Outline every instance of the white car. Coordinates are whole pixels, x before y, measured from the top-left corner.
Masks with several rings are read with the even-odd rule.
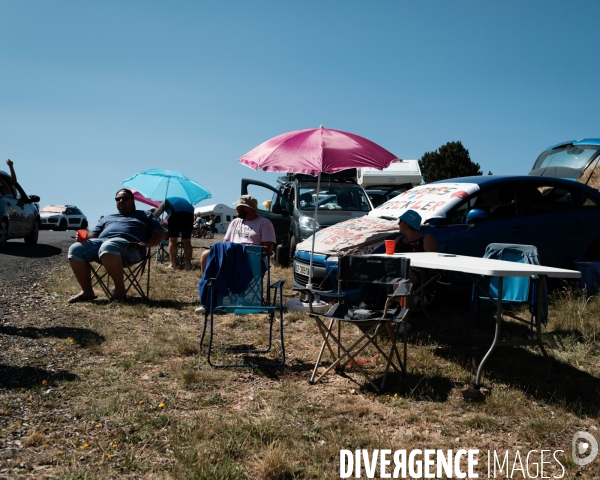
[[[41,228],[46,229],[60,230],[64,231],[68,229],[74,230],[87,228],[88,222],[86,217],[76,206],[68,205],[47,205],[40,210]]]

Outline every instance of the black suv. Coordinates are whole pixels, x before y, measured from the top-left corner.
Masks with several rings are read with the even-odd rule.
[[[18,183],[11,187],[11,192],[7,194],[3,194],[0,188],[0,249],[3,249],[6,245],[7,240],[14,238],[24,238],[26,244],[34,245],[37,244],[40,225],[40,218],[38,208],[36,204],[40,199],[37,195],[28,196],[21,187]],[[11,185],[10,175],[0,170],[0,174],[7,185]]]

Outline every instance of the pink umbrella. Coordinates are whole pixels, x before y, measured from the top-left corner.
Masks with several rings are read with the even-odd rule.
[[[299,130],[279,135],[261,144],[241,157],[239,162],[255,170],[260,169],[267,171],[301,173],[318,177],[317,186],[317,199],[319,194],[321,173],[332,173],[351,168],[372,167],[380,170],[390,165],[397,157],[382,147],[363,137],[350,133],[321,127],[314,129]],[[316,202],[313,226],[312,247],[310,260],[309,277],[307,287],[312,287],[312,274],[315,234],[318,212],[318,202]]]
[[[135,200],[157,208],[161,203],[160,201],[156,201],[148,198],[143,195],[138,191],[132,188],[128,189],[132,191]]]

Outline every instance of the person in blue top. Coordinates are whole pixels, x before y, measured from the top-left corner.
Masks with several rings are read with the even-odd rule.
[[[96,296],[92,287],[90,262],[94,261],[101,262],[114,283],[113,299],[123,299],[126,293],[124,284],[123,263],[123,257],[130,263],[135,263],[142,260],[147,247],[153,247],[159,245],[166,236],[164,230],[154,215],[147,211],[136,210],[133,194],[129,189],[122,189],[117,192],[115,197],[118,213],[102,217],[94,229],[79,243],[75,243],[69,248],[68,257],[71,268],[81,288],[80,292],[69,299],[69,303],[93,300]]]
[[[155,211],[154,215],[159,218],[165,211],[169,215],[168,222],[168,230],[169,244],[168,249],[170,260],[170,264],[168,268],[173,269],[177,268],[177,238],[181,235],[183,245],[186,270],[191,270],[191,262],[193,253],[191,239],[194,223],[194,206],[187,200],[180,197],[167,197]]]

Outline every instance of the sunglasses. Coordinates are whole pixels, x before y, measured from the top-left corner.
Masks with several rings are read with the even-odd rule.
[[[115,197],[115,201],[118,202],[130,200],[133,198],[131,197]]]

